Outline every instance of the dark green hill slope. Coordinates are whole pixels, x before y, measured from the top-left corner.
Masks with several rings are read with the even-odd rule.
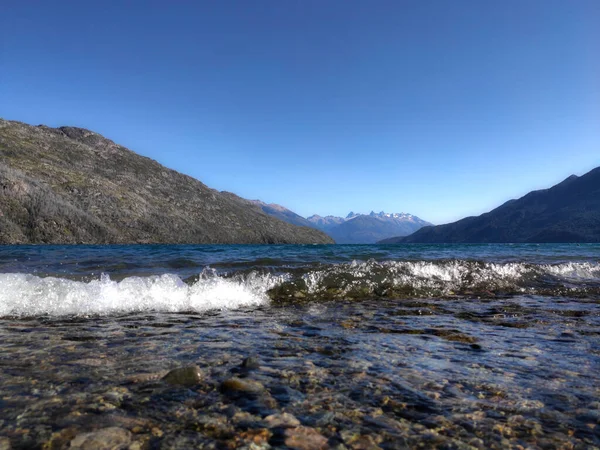
[[[150,159],[139,155],[91,131],[69,127],[53,128],[34,126],[0,119],[0,243],[333,243],[329,237],[314,229],[294,226],[265,214],[258,208],[248,206],[243,199],[210,189],[198,180],[169,169]]]
[[[432,227],[426,227],[404,238],[400,237],[385,240],[380,243],[505,243],[510,242],[515,243],[600,242],[600,166],[580,177],[572,176],[549,189],[534,191],[517,200],[512,200],[489,212],[476,217],[468,217],[453,223]]]

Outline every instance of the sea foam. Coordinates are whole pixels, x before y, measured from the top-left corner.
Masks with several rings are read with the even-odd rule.
[[[268,277],[250,277],[244,280],[202,276],[199,280],[191,285],[184,283],[178,276],[169,274],[147,277],[131,277],[118,281],[111,280],[106,274],[99,279],[86,282],[50,277],[43,278],[32,275],[18,274],[0,274],[0,316],[30,316],[49,315],[53,316],[74,315],[96,315],[126,313],[144,311],[176,312],[183,311],[204,311],[212,309],[226,309],[261,305],[268,300],[265,292],[275,281]]]
[[[397,299],[428,297],[506,295],[524,294],[561,295],[565,294],[598,296],[600,292],[600,264],[584,262],[572,262],[553,265],[521,263],[493,263],[478,261],[452,260],[424,261],[371,261],[327,265],[292,271],[280,270],[276,273],[254,270],[225,275],[206,268],[193,282],[184,282],[178,275],[166,274],[143,277],[132,276],[116,282],[107,275],[87,282],[55,277],[41,277],[29,274],[15,273],[0,274],[0,316],[81,316],[119,314],[145,311],[166,312],[199,312],[215,309],[231,309],[268,304],[271,300],[288,300],[293,303],[300,299],[319,301],[350,298],[363,299],[384,297]]]

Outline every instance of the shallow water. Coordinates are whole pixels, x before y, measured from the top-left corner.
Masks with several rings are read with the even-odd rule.
[[[10,247],[0,249],[0,417],[0,444],[17,448],[89,448],[95,442],[110,442],[122,448],[433,448],[592,448],[600,446],[600,343],[599,246],[441,246],[225,247],[137,247],[112,248]],[[163,377],[172,369],[197,365],[201,373],[190,383]],[[174,268],[166,261],[189,261]]]

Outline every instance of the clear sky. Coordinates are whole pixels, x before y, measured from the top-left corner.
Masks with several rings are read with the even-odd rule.
[[[174,169],[196,177],[211,187],[286,206],[302,215],[376,211],[409,212],[438,224],[483,212],[532,189],[548,187],[574,173],[580,175],[600,164],[600,0],[378,0],[102,1],[0,1],[0,117],[51,126],[70,125],[88,128]]]

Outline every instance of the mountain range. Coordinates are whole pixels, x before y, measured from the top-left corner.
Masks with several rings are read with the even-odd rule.
[[[349,213],[345,218],[330,216],[323,217],[316,215],[311,216],[306,219],[316,227],[329,235],[339,244],[371,244],[391,236],[406,236],[425,226],[431,225],[431,223],[425,221],[416,216],[405,213],[387,213],[383,212],[378,213],[372,212],[369,214],[357,214],[353,212]]]
[[[548,189],[533,191],[518,199],[511,200],[491,211],[476,217],[468,217],[453,223],[423,228],[406,237],[398,237],[382,240],[381,243],[547,243],[600,242],[600,166],[580,177],[573,175],[556,185]]]
[[[313,227],[297,226],[267,214],[256,204],[230,193],[213,190],[196,179],[167,168],[155,161],[137,154],[92,131],[73,127],[49,128],[0,119],[0,244],[33,243],[85,243],[89,244],[124,243],[334,243],[331,238]]]
[[[259,200],[252,200],[251,202],[267,214],[295,225],[312,227],[322,231],[330,236],[339,244],[373,244],[379,240],[395,236],[407,236],[422,227],[431,224],[413,215],[405,213],[387,213],[383,212],[378,213],[362,214],[351,212],[345,217],[341,217],[329,215],[324,217],[317,215],[313,215],[305,218],[279,204],[268,204]]]
[[[246,200],[232,193],[211,189],[196,179],[167,168],[155,161],[137,154],[94,132],[81,128],[36,126],[0,119],[0,244],[31,243],[286,243],[399,243],[600,242],[600,167],[580,177],[572,175],[552,188],[532,192],[477,217],[468,217],[450,224],[435,226],[411,214],[385,212],[365,214],[350,213],[345,217],[315,215],[305,218],[282,206],[257,200]]]

